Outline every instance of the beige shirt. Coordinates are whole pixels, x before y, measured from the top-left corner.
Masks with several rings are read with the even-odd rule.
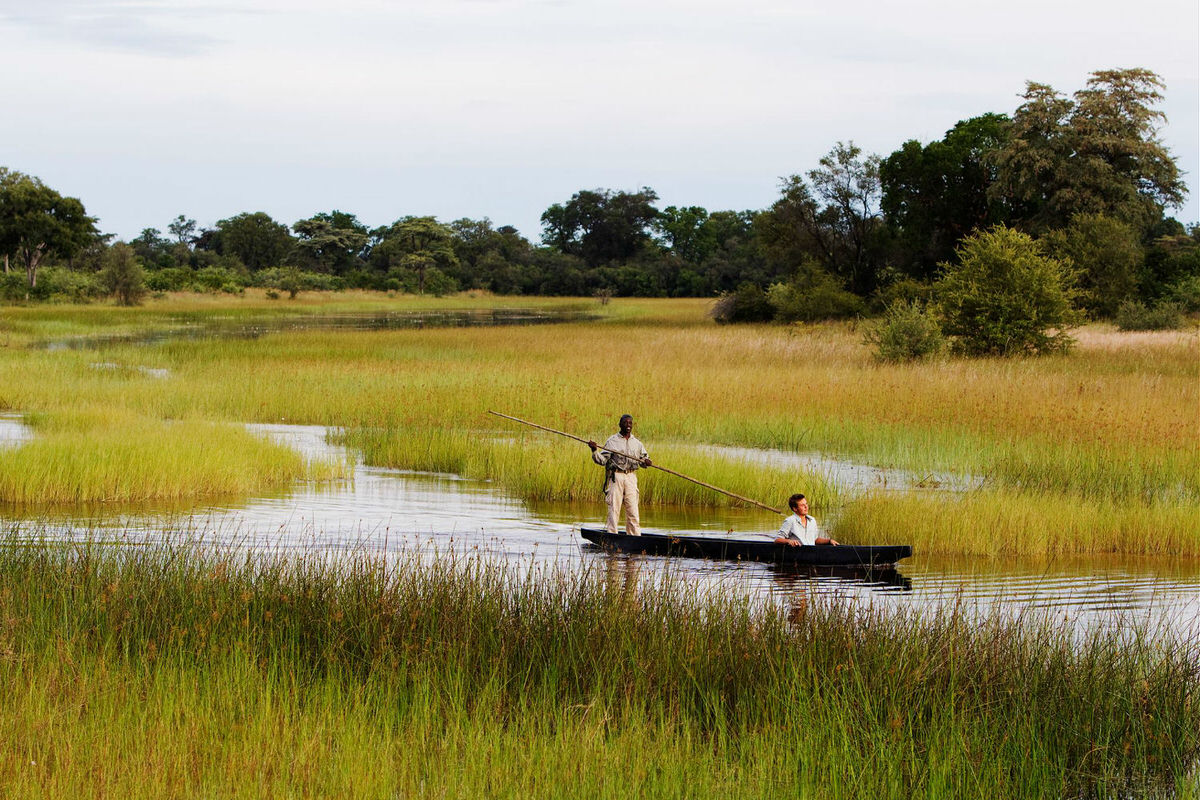
[[[608,438],[601,449],[596,450],[592,455],[594,462],[602,466],[606,466],[612,457],[613,466],[622,471],[634,471],[640,466],[639,460],[649,457],[645,447],[633,434],[626,438],[617,432]]]

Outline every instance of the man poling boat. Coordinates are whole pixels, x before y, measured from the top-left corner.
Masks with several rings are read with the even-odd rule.
[[[610,549],[642,553],[815,565],[833,565],[872,569],[889,565],[912,554],[908,545],[878,546],[841,545],[833,539],[819,535],[816,520],[808,515],[807,501],[801,493],[788,498],[792,513],[776,533],[762,534],[756,539],[666,534],[643,534],[640,529],[636,471],[643,468],[657,469],[751,505],[782,515],[784,511],[653,463],[642,443],[632,436],[633,417],[622,415],[616,432],[601,447],[594,441],[495,411],[488,411],[493,415],[585,443],[593,450],[593,461],[606,468],[605,495],[609,506],[605,528],[582,526],[581,535],[587,540]],[[626,513],[627,531],[620,531],[617,524],[622,507]],[[625,476],[612,481],[613,474]]]

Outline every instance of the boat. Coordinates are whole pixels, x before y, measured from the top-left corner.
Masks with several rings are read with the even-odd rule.
[[[644,532],[639,536],[632,536],[621,530],[614,534],[601,527],[580,526],[582,538],[606,549],[629,553],[685,557],[753,561],[781,564],[851,567],[861,569],[879,569],[894,566],[899,560],[913,555],[910,545],[809,545],[794,546],[779,544],[767,539],[731,538],[698,535],[664,534]]]

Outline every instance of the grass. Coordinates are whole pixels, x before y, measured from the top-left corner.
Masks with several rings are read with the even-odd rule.
[[[295,558],[169,546],[129,549],[40,543],[10,535],[0,551],[0,734],[10,745],[0,753],[0,792],[7,797],[80,796],[619,797],[685,797],[729,792],[739,797],[1120,796],[1131,792],[1195,797],[1200,724],[1200,666],[1195,642],[1151,641],[1136,631],[1095,632],[1082,640],[1044,618],[974,620],[961,611],[890,616],[855,606],[800,601],[789,609],[758,606],[730,592],[700,595],[670,577],[646,586],[601,574],[527,574],[460,558]]]
[[[33,440],[0,456],[0,503],[40,510],[52,505],[116,503],[222,497],[246,497],[285,490],[301,480],[324,479],[343,476],[346,465],[306,460],[293,450],[250,433],[240,426],[191,419],[165,420],[144,417],[120,408],[83,407],[35,415],[28,420],[38,435]]]
[[[1081,330],[1075,354],[1035,359],[947,360],[917,365],[878,365],[852,326],[715,326],[704,317],[704,300],[613,300],[601,322],[518,328],[361,332],[296,332],[249,341],[175,341],[151,347],[127,345],[105,348],[102,359],[126,368],[95,370],[96,353],[31,351],[19,345],[65,329],[77,332],[155,327],[176,313],[201,318],[347,310],[504,306],[579,307],[579,300],[473,297],[417,300],[357,295],[330,300],[311,295],[295,306],[263,299],[171,298],[141,309],[42,307],[4,310],[0,338],[9,330],[14,345],[0,349],[0,408],[49,415],[69,412],[80,397],[154,421],[287,422],[338,426],[367,451],[367,462],[399,467],[445,469],[494,480],[524,499],[594,497],[597,480],[581,447],[547,435],[524,435],[514,424],[486,415],[491,408],[602,441],[625,410],[637,416],[639,433],[659,463],[777,506],[795,489],[814,495],[818,517],[846,519],[855,540],[878,540],[883,530],[907,530],[904,502],[920,512],[920,541],[925,552],[997,552],[979,533],[1045,510],[1044,535],[1006,537],[1021,553],[1102,552],[1195,554],[1200,544],[1200,457],[1195,419],[1200,402],[1200,339],[1195,331],[1132,334],[1097,325]],[[696,455],[708,444],[810,451],[925,475],[946,472],[979,476],[985,488],[946,501],[912,493],[897,501],[862,496],[832,479]],[[646,474],[646,521],[656,505],[719,505],[726,499],[652,473]],[[135,368],[168,369],[168,378],[156,380]],[[1131,522],[1141,532],[1164,535],[1121,535]],[[95,461],[110,458],[83,441]],[[494,443],[515,436],[516,447]],[[29,462],[21,471],[50,468]]]

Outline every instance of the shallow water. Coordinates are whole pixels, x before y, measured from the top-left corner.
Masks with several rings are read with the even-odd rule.
[[[358,331],[455,327],[485,327],[548,324],[595,319],[595,315],[583,310],[507,309],[457,309],[383,312],[348,312],[305,315],[274,315],[259,317],[236,317],[175,315],[164,318],[162,327],[139,332],[42,340],[32,343],[33,348],[51,350],[100,349],[116,345],[152,345],[174,340],[229,339],[255,339],[267,334],[292,331],[318,331],[331,330]]]
[[[529,504],[506,495],[488,482],[443,475],[393,470],[356,464],[351,481],[298,487],[292,493],[234,504],[215,504],[185,509],[156,508],[37,514],[37,522],[16,523],[16,513],[0,510],[3,526],[55,538],[99,538],[123,541],[177,539],[181,531],[198,540],[280,552],[313,553],[360,550],[383,554],[438,553],[474,554],[516,565],[598,569],[625,582],[652,580],[668,572],[702,588],[731,589],[798,606],[816,598],[894,608],[933,609],[954,606],[1019,616],[1032,613],[1060,617],[1080,630],[1136,624],[1182,636],[1200,635],[1200,565],[1180,559],[1131,558],[1060,560],[961,558],[932,558],[918,553],[891,572],[868,576],[749,563],[609,554],[581,540],[578,525],[603,523],[602,501],[577,504]],[[748,535],[769,533],[779,524],[777,515],[750,509],[684,510],[645,508],[642,521],[648,530]],[[250,425],[251,430],[287,444],[313,458],[354,458],[354,454],[327,442],[328,429],[316,426]],[[12,415],[0,417],[0,447],[17,445],[31,433]]]

